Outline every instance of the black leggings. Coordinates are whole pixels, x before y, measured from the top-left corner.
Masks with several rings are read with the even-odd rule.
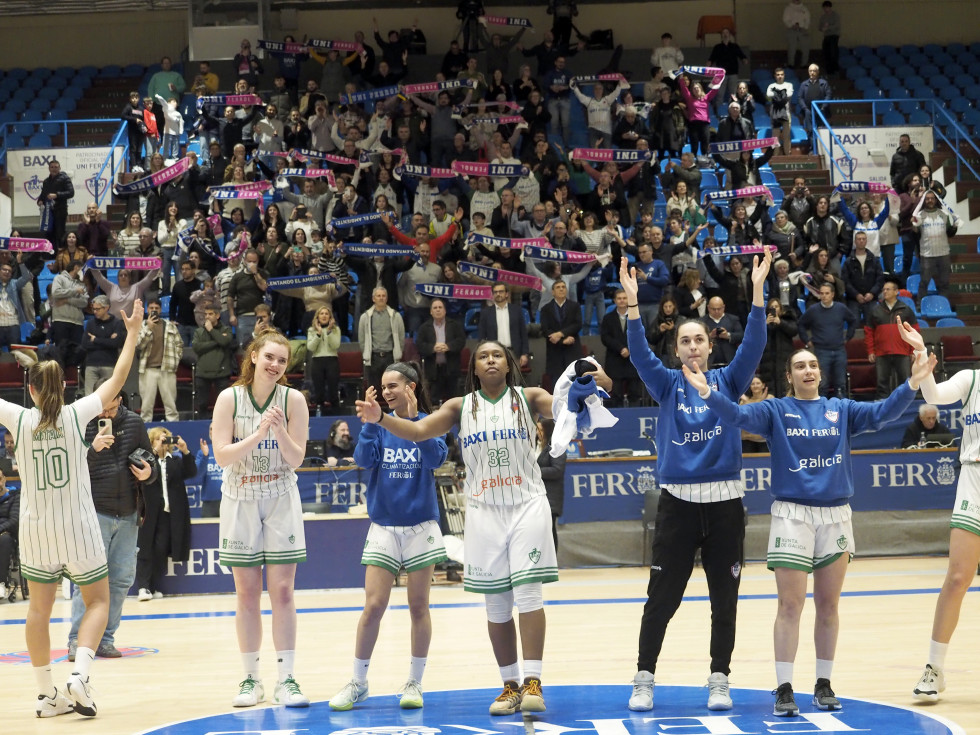
[[[709,127],[710,123],[706,121],[698,121],[690,120],[688,123],[688,136],[692,154],[696,156],[701,155],[707,156],[709,151]]]
[[[319,407],[328,401],[335,410],[339,404],[338,388],[339,382],[339,359],[335,356],[323,356],[321,357],[314,357],[310,360],[309,377],[312,387],[312,402],[315,407]]]

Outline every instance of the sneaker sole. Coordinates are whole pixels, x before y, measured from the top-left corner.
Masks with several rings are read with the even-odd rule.
[[[630,702],[628,705],[628,709],[631,711],[651,711],[654,709],[653,704],[648,705],[640,705]]]
[[[727,711],[733,709],[733,704],[730,699],[726,702],[708,703],[707,708],[710,711]]]
[[[838,702],[836,705],[830,704],[820,704],[815,696],[812,700],[812,704],[822,711],[838,711],[842,709],[842,705]]]
[[[503,709],[499,709],[495,711],[492,708],[490,711],[490,716],[505,716],[512,715],[516,713],[520,710],[520,703],[511,708]]]
[[[526,697],[522,700],[520,708],[521,712],[546,712],[546,707],[543,698],[531,697]]]
[[[87,717],[94,717],[97,713],[97,707],[93,701],[91,705],[87,705],[79,701],[79,699],[72,690],[72,686],[69,682],[66,687],[68,693],[74,701],[74,712]]]
[[[921,700],[929,702],[935,702],[939,700],[939,692],[925,692],[917,690],[914,690],[914,696]]]
[[[799,709],[797,708],[791,711],[789,710],[777,711],[774,707],[773,714],[775,716],[785,717],[798,716],[799,714]]]
[[[407,700],[401,699],[398,706],[402,709],[419,709],[423,708],[423,701],[419,700]]]
[[[284,706],[288,708],[307,708],[310,706],[310,702],[288,703],[280,702],[279,700],[275,700],[275,704]]]

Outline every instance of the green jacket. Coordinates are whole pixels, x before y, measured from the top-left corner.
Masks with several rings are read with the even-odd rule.
[[[210,332],[202,327],[196,328],[192,341],[192,347],[198,358],[196,365],[196,376],[202,378],[213,378],[228,377],[231,373],[231,363],[234,346],[231,328],[226,325],[218,323]]]

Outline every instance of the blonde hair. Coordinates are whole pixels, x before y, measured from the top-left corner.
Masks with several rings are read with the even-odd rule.
[[[52,359],[33,364],[28,371],[28,383],[35,393],[35,403],[40,413],[41,420],[35,429],[35,434],[47,429],[55,429],[62,409],[64,405],[64,373],[60,364]]]
[[[151,446],[156,440],[162,436],[168,437],[171,436],[171,432],[165,427],[158,426],[149,429],[147,432]]]
[[[291,348],[288,339],[278,330],[274,328],[266,328],[254,337],[244,350],[244,357],[242,361],[240,375],[234,386],[251,386],[254,381],[255,366],[251,358],[252,354],[258,354],[263,347],[270,343],[280,344],[287,349],[287,363],[291,353]],[[276,383],[282,385],[288,385],[285,372]]]

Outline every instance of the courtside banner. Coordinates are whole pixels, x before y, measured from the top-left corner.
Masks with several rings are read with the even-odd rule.
[[[397,85],[390,86],[382,87],[353,93],[349,95],[341,95],[340,100],[342,104],[347,104],[381,100],[400,94],[400,87]]]
[[[54,249],[52,244],[49,240],[42,238],[0,237],[0,250],[18,252],[44,252],[53,253]]]
[[[92,268],[100,270],[124,269],[137,270],[154,270],[162,267],[162,260],[158,257],[92,257],[87,260],[85,264],[86,268]]]
[[[528,18],[507,16],[491,15],[484,15],[479,17],[479,22],[488,25],[516,26],[533,29],[533,25]]]
[[[708,249],[698,251],[697,256],[699,259],[709,256],[721,256],[763,254],[767,249],[775,253],[778,248],[774,245],[746,245],[744,246],[718,246]]]
[[[597,260],[594,254],[586,252],[561,250],[549,247],[529,246],[524,246],[524,256],[535,260],[565,262],[576,264],[587,263]]]
[[[354,243],[343,243],[343,249],[346,254],[364,257],[382,257],[386,258],[397,257],[410,257],[418,261],[419,257],[415,251],[409,247],[394,245],[395,246],[373,245]]]
[[[651,160],[654,151],[595,148],[576,148],[572,151],[571,159],[598,162],[634,163]]]
[[[463,300],[490,300],[492,296],[492,286],[485,286],[425,283],[427,284],[416,284],[415,288],[417,292],[429,297],[448,298]]]
[[[735,190],[724,190],[709,192],[706,193],[704,198],[705,202],[744,198],[752,198],[760,196],[765,196],[772,200],[771,192],[766,185],[756,185]]]
[[[778,139],[774,137],[760,139],[733,141],[717,143],[711,143],[709,146],[709,153],[714,154],[737,153],[772,147],[777,147],[779,143]]]
[[[459,175],[474,176],[502,177],[507,178],[526,176],[531,172],[528,166],[517,164],[498,164],[460,161],[456,160],[451,163],[450,170]]]
[[[191,161],[189,157],[185,157],[170,166],[150,175],[126,184],[117,184],[112,188],[116,195],[138,194],[171,181],[187,171],[191,166]]]
[[[499,269],[460,260],[457,265],[460,274],[469,274],[481,279],[540,291],[542,287],[542,282],[540,278],[526,274]]]
[[[474,243],[506,249],[521,249],[527,246],[537,246],[545,248],[549,247],[549,241],[545,238],[524,238],[510,239],[472,233],[468,237],[468,243]]]
[[[311,275],[274,277],[266,279],[268,289],[275,290],[318,286],[337,282],[331,274],[322,273],[321,274]]]

